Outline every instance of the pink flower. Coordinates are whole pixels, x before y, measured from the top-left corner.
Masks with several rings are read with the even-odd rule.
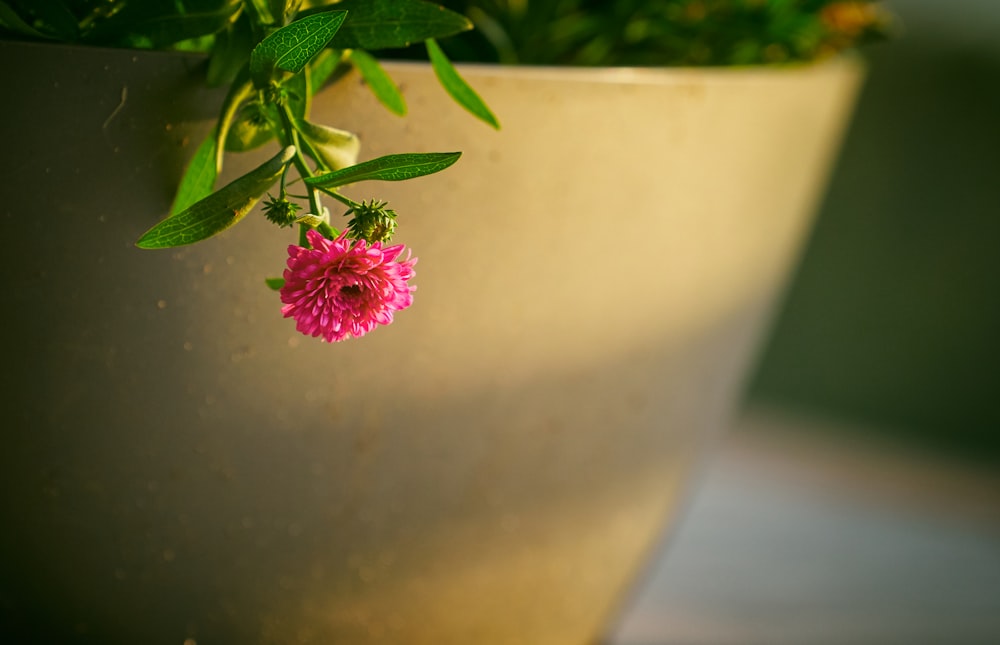
[[[284,275],[285,283],[280,290],[283,316],[296,319],[296,329],[301,333],[333,342],[361,336],[375,328],[376,324],[390,324],[393,319],[393,312],[411,306],[415,287],[406,283],[415,273],[413,269],[416,259],[396,260],[405,248],[402,244],[383,248],[380,241],[369,245],[366,241],[346,239],[346,232],[335,240],[328,240],[315,230],[308,230],[307,236],[312,249],[291,245],[288,249],[289,257]]]

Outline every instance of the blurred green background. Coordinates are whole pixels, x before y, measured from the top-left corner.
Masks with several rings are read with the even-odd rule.
[[[1000,463],[1000,158],[1000,0],[899,0],[884,3],[900,17],[904,33],[893,42],[869,47],[870,74],[810,242],[751,385],[749,402],[780,406],[835,419],[874,432],[916,440],[934,449],[976,456]]]

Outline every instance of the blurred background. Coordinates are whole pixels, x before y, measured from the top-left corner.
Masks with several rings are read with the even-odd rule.
[[[751,389],[751,400],[785,406],[878,428],[947,451],[1000,462],[1000,156],[1000,3],[996,0],[898,0],[884,3],[900,17],[904,33],[893,42],[869,47],[870,75],[810,244]]]
[[[680,528],[671,536],[610,640],[617,645],[665,643],[906,643],[1000,643],[1000,254],[1000,3],[996,0],[897,0],[884,3],[901,18],[902,37],[867,49],[870,74],[811,239],[751,383],[744,410],[700,480]]]

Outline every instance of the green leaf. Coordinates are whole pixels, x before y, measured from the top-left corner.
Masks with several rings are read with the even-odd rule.
[[[327,174],[315,177],[309,177],[304,180],[307,185],[318,188],[332,188],[366,180],[399,181],[435,173],[445,169],[455,163],[461,157],[461,152],[450,152],[448,153],[409,153],[384,156]]]
[[[216,39],[211,52],[207,74],[207,81],[210,86],[215,87],[220,86],[233,82],[248,58],[255,44],[253,33],[253,26],[247,13],[242,13],[236,22],[228,25],[216,35]]]
[[[275,108],[270,105],[263,105],[255,100],[243,105],[228,132],[225,143],[225,151],[230,152],[243,152],[254,149],[272,140],[275,135],[275,124],[280,123],[280,119]]]
[[[144,234],[136,243],[139,248],[150,249],[167,248],[190,244],[206,239],[232,226],[245,216],[256,203],[279,178],[295,153],[295,147],[289,146],[267,162],[181,212],[162,221]]]
[[[211,194],[217,177],[215,162],[215,132],[209,134],[199,146],[189,163],[179,186],[169,214],[175,215],[185,210],[193,204]]]
[[[302,119],[295,122],[295,126],[301,136],[306,137],[311,156],[325,168],[334,171],[355,165],[360,148],[360,141],[354,133],[314,123]]]
[[[252,96],[254,91],[252,85],[248,80],[248,68],[244,67],[233,82],[224,101],[218,123],[216,135],[216,172],[221,172],[223,164],[223,158],[226,147],[227,138],[237,113],[242,104]]]
[[[307,67],[310,93],[314,95],[318,92],[337,69],[341,62],[342,58],[341,52],[336,52],[329,49],[325,49],[313,59]]]
[[[296,74],[301,71],[314,56],[324,49],[344,21],[348,12],[337,10],[314,14],[296,21],[274,32],[258,44],[251,53],[250,64],[250,74],[255,86],[259,88],[265,87],[269,83],[275,68]]]
[[[229,120],[224,150],[231,152],[242,152],[256,148],[272,140],[276,136],[285,143],[281,136],[284,131],[277,103],[271,102],[263,102],[258,98],[243,103],[233,118]],[[307,112],[310,100],[307,71],[304,70],[298,74],[288,77],[280,83],[288,108],[295,119],[302,119]]]
[[[369,88],[380,102],[388,109],[395,114],[402,116],[406,114],[407,108],[405,100],[397,86],[374,57],[361,50],[351,50],[349,58],[351,62],[361,75]]]
[[[472,23],[462,15],[431,3],[420,0],[343,0],[335,5],[340,9],[347,10],[349,15],[342,28],[330,43],[331,47],[342,49],[363,49],[370,50],[405,47],[412,43],[436,37],[446,37],[472,28]]]
[[[296,217],[296,223],[303,224],[310,228],[319,228],[326,220],[322,217],[309,213]]]
[[[496,117],[480,97],[459,74],[436,42],[432,39],[427,39],[426,45],[431,64],[439,81],[451,97],[460,105],[475,116],[496,129],[500,130],[500,124]]]
[[[288,105],[293,115],[297,118],[304,118],[308,111],[312,98],[309,85],[309,71],[306,69],[292,76],[287,78],[281,83],[286,95]]]
[[[216,33],[229,23],[240,8],[241,3],[235,0],[220,0],[185,3],[186,12],[179,11],[176,3],[169,3],[164,0],[153,2],[143,0],[142,2],[122,3],[122,8],[110,17],[96,23],[94,28],[86,35],[86,40],[95,44],[135,45],[141,44],[158,50],[178,42]]]
[[[277,291],[283,287],[285,283],[285,278],[265,278],[265,284],[271,289]]]

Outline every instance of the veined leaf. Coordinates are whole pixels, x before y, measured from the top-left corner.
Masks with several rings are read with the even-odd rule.
[[[405,47],[412,43],[435,37],[443,37],[471,29],[473,24],[462,15],[432,3],[415,0],[342,0],[334,6],[349,12],[347,20],[330,44],[333,48],[346,49],[364,49],[369,50]]]
[[[399,181],[435,173],[445,169],[455,163],[461,157],[461,152],[451,152],[447,153],[411,153],[388,155],[320,176],[305,178],[305,183],[311,187],[324,188],[332,188],[366,180]]]
[[[232,226],[244,217],[280,176],[295,154],[295,148],[289,145],[277,155],[262,165],[179,213],[162,221],[144,234],[136,243],[139,248],[152,249],[167,248],[190,244],[206,239]]]
[[[215,162],[215,133],[211,132],[203,141],[188,164],[184,175],[179,186],[171,209],[170,214],[175,215],[185,210],[190,206],[211,194],[217,177]]]
[[[436,42],[432,39],[427,39],[426,46],[432,67],[441,84],[451,97],[464,108],[475,116],[496,129],[500,130],[500,124],[496,117],[480,97],[459,74]]]
[[[388,109],[395,114],[402,116],[406,114],[407,108],[405,100],[396,84],[380,65],[376,59],[362,50],[355,49],[350,52],[349,60],[359,72],[369,88],[380,102]]]
[[[325,48],[345,20],[347,11],[335,10],[314,14],[296,21],[272,33],[257,45],[251,53],[250,64],[250,74],[255,86],[261,88],[267,85],[275,69],[279,69],[295,74],[301,71],[313,57]]]

